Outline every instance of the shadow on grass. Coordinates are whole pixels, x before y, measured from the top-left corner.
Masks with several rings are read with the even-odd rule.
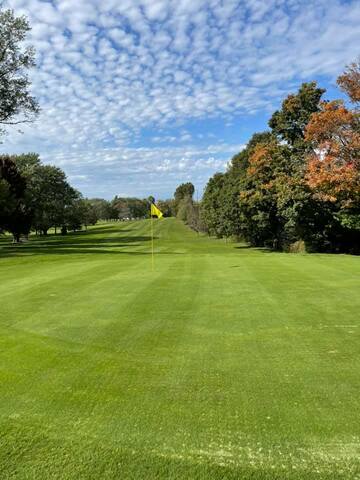
[[[89,246],[105,245],[114,247],[123,246],[126,244],[130,244],[142,242],[147,242],[151,241],[151,236],[132,236],[101,238],[98,239],[86,236],[74,238],[68,237],[59,239],[59,237],[53,237],[52,239],[43,237],[35,240],[31,240],[28,243],[19,245],[19,247],[26,247],[38,246],[38,248],[46,247],[59,246],[62,248],[73,248],[79,246],[86,248]],[[154,237],[155,240],[157,237]]]
[[[46,239],[57,238],[64,239],[74,237],[78,238],[82,236],[86,236],[95,235],[103,233],[107,233],[109,232],[113,234],[119,234],[126,233],[132,231],[132,230],[106,226],[102,227],[98,227],[93,227],[87,229],[89,230],[68,231],[67,235],[64,236],[60,234],[60,230],[58,229],[56,235],[54,231],[50,231],[45,235],[37,235],[33,234],[31,235],[32,239],[40,240],[41,239]]]
[[[266,247],[255,247],[248,245],[240,245],[234,247],[235,249],[246,250],[248,249],[261,252],[271,253],[275,252],[279,252],[280,251],[276,250]]]
[[[152,240],[150,236],[129,236],[109,238],[102,238],[96,239],[86,235],[72,234],[66,237],[50,236],[35,238],[26,243],[18,244],[13,244],[8,240],[0,240],[0,258],[16,256],[25,256],[49,254],[54,254],[58,255],[67,254],[110,254],[147,255],[151,252],[138,252],[129,250],[123,251],[121,250],[127,247],[141,247]],[[154,236],[154,241],[158,238]]]
[[[90,234],[88,235],[94,234],[110,232],[114,233],[120,233],[132,231],[133,230],[126,229],[121,228],[121,226],[115,225],[113,226],[109,226],[99,227],[95,226],[90,228],[87,230],[83,230],[75,232],[68,232],[68,236],[85,234]]]
[[[38,248],[40,249],[16,250],[11,250],[11,249],[4,251],[0,250],[0,258],[21,257],[29,257],[37,255],[69,255],[92,254],[107,254],[116,255],[139,256],[147,256],[151,255],[151,251],[133,251],[125,250],[125,251],[105,249],[84,249],[78,248],[72,249],[50,248],[46,249]],[[184,255],[184,253],[176,252],[156,252],[155,255],[172,255],[170,256],[179,255]]]

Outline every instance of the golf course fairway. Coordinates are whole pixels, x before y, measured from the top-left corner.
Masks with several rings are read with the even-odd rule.
[[[101,224],[79,233],[64,236],[32,237],[28,243],[15,247],[3,236],[0,245],[0,479],[7,479],[104,479],[135,480],[172,479],[309,480],[360,479],[360,257],[344,255],[277,253],[199,236],[174,218],[154,220],[154,270],[151,264],[150,220]]]

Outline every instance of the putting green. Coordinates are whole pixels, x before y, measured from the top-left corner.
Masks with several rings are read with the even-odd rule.
[[[0,240],[0,479],[145,479],[311,479],[360,479],[360,257],[337,255],[294,255],[257,250],[197,235],[174,219],[155,220],[155,271],[151,271],[149,220],[101,225],[82,233],[63,237],[34,238],[28,243],[14,248],[7,240]]]

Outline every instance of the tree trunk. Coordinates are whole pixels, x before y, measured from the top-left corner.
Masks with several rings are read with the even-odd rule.
[[[13,243],[20,243],[20,234],[16,233],[14,233],[13,236]]]

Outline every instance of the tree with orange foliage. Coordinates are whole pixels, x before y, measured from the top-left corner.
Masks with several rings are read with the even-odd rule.
[[[350,99],[354,103],[360,103],[360,58],[358,61],[351,64],[347,67],[344,73],[338,77],[337,82],[340,88],[345,92],[346,92]]]
[[[360,114],[356,109],[352,110],[346,108],[343,101],[338,100],[321,104],[321,111],[313,114],[305,130],[305,138],[312,146],[312,152],[309,156],[305,176],[305,180],[314,197],[324,202],[331,204],[334,212],[334,219],[338,220],[344,228],[355,230],[360,234]],[[338,84],[349,94],[351,101],[355,103],[360,100],[360,74],[359,65],[352,64],[338,80]]]
[[[340,202],[342,206],[348,207],[359,201],[360,189],[360,140],[359,115],[345,107],[342,101],[334,101],[323,105],[321,112],[313,114],[306,130],[305,139],[313,145],[313,152],[310,157],[306,174],[306,178],[309,186],[318,197],[331,202]]]
[[[287,220],[280,212],[278,203],[279,193],[283,185],[288,184],[294,172],[294,164],[291,160],[291,150],[286,146],[274,141],[264,143],[259,143],[253,150],[249,158],[249,163],[246,172],[246,179],[240,194],[240,206],[242,231],[246,239],[254,245],[260,246],[265,245],[274,248],[283,248],[285,227]]]
[[[239,234],[252,245],[267,246],[284,250],[295,248],[293,244],[304,245],[308,251],[360,252],[360,113],[357,106],[360,98],[360,66],[358,62],[349,66],[343,75],[339,77],[338,83],[356,106],[350,110],[343,101],[321,102],[321,97],[325,91],[317,86],[316,82],[303,83],[296,94],[290,94],[283,102],[281,108],[273,114],[269,121],[270,131],[253,137],[244,151],[233,159],[230,169],[224,174],[215,176],[209,182],[205,192],[202,204],[203,217],[209,231],[219,235]]]

